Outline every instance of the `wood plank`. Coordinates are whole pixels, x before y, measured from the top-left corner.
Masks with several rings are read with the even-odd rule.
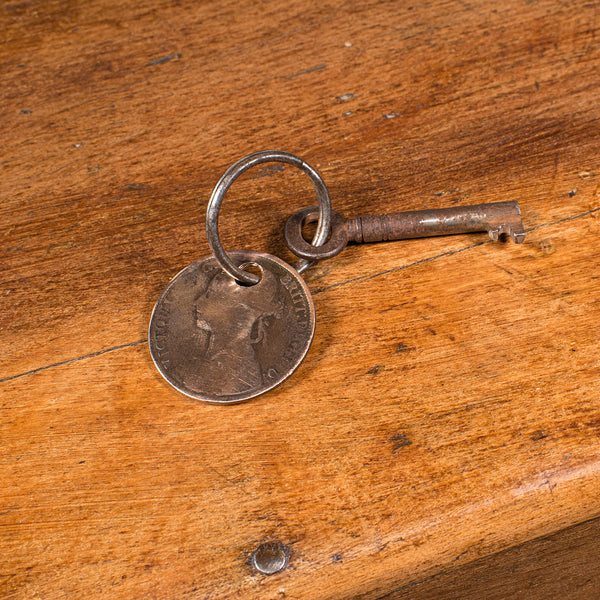
[[[597,220],[589,216],[535,232],[522,247],[489,243],[413,266],[410,279],[393,272],[327,289],[315,296],[320,322],[314,347],[298,373],[278,390],[255,401],[232,407],[204,406],[171,393],[153,370],[146,346],[127,348],[5,382],[1,436],[9,451],[2,461],[9,478],[4,492],[3,531],[21,542],[5,560],[5,570],[16,579],[8,591],[63,590],[66,595],[91,596],[116,586],[114,598],[142,593],[183,597],[195,590],[207,594],[276,597],[282,587],[290,597],[371,597],[449,564],[459,564],[598,514],[599,408],[597,394],[598,293],[590,294],[589,271],[600,259],[575,241],[598,232]],[[276,577],[263,578],[249,571],[246,558],[261,541],[277,538],[292,547],[291,568]],[[545,254],[535,242],[542,237],[569,251]],[[69,567],[75,555],[79,564],[76,573]],[[451,275],[461,270],[458,283]]]
[[[377,598],[439,593],[439,587],[498,564],[490,556],[600,515],[599,281],[600,143],[598,8],[595,3],[517,2],[360,3],[221,3],[43,2],[1,3],[0,92],[3,135],[0,270],[0,441],[0,595],[9,598]],[[145,342],[149,315],[162,288],[183,267],[207,253],[203,212],[212,187],[227,166],[247,152],[271,147],[294,151],[321,171],[338,211],[347,214],[516,199],[521,205],[528,238],[524,245],[490,243],[484,234],[353,247],[305,274],[317,308],[317,333],[310,353],[298,372],[278,390],[243,405],[224,407],[197,404],[173,392],[155,371]],[[300,173],[266,167],[237,182],[225,202],[220,231],[227,248],[250,247],[290,259],[281,231],[290,213],[315,201],[308,180]],[[291,549],[289,568],[269,578],[249,569],[248,557],[259,543],[278,539]],[[566,533],[563,556],[579,560]]]
[[[446,600],[469,598],[485,598],[489,600],[516,600],[524,598],[532,600],[545,600],[549,598],[561,598],[571,600],[590,600],[598,597],[600,593],[600,574],[590,563],[590,556],[597,556],[600,543],[600,520],[596,519],[533,541],[450,571],[410,586],[396,593],[386,595],[386,599],[397,600],[408,598],[412,600],[432,600],[438,598]]]

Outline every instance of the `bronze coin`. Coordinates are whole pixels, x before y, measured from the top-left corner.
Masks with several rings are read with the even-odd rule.
[[[314,334],[315,316],[311,294],[303,279],[290,265],[272,255],[239,249],[230,254],[238,265],[257,265],[262,274],[259,283],[249,286],[239,284],[223,271],[212,255],[188,266],[171,281],[158,300],[151,318],[149,330],[149,344],[152,357],[159,371],[167,381],[179,391],[193,398],[215,403],[233,403],[243,401],[270,390],[283,382],[295,371],[308,351]]]

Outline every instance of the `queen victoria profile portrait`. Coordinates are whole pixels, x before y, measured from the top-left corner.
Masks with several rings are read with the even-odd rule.
[[[263,270],[261,281],[257,285],[247,286],[238,284],[228,275],[219,269],[208,281],[206,287],[196,296],[192,306],[193,336],[192,353],[184,358],[185,368],[180,371],[184,373],[184,384],[188,387],[221,397],[250,392],[261,387],[270,365],[262,364],[263,346],[269,343],[269,333],[273,326],[285,316],[285,304],[281,297],[280,283],[275,275],[267,270]]]

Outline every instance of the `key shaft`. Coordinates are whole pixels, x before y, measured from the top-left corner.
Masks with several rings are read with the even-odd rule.
[[[332,210],[332,230],[328,241],[320,246],[313,246],[306,241],[302,235],[302,227],[305,223],[314,221],[318,214],[316,208],[303,209],[292,216],[286,224],[285,235],[288,246],[296,255],[309,260],[320,260],[332,257],[340,253],[349,242],[359,243],[387,241],[479,232],[487,232],[492,240],[496,241],[503,235],[510,237],[516,243],[522,243],[526,235],[522,222],[519,205],[516,201],[503,202],[454,207],[398,212],[389,214],[360,216],[346,220],[338,213]]]

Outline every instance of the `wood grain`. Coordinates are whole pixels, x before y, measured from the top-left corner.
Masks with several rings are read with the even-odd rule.
[[[0,417],[0,589],[5,598],[359,598],[410,597],[411,584],[451,575],[541,536],[555,535],[566,558],[574,545],[558,532],[600,515],[599,278],[600,136],[597,91],[600,80],[598,3],[449,1],[413,4],[405,2],[233,3],[32,0],[0,3],[1,158]],[[175,273],[209,251],[203,230],[206,200],[225,167],[248,152],[271,148],[293,151],[320,170],[335,206],[343,215],[518,199],[528,233],[524,245],[490,243],[483,234],[352,247],[305,274],[316,301],[317,331],[311,352],[297,373],[276,391],[238,407],[205,406],[178,396],[156,374],[145,343],[149,315],[160,292]],[[265,167],[236,182],[224,205],[220,232],[226,248],[254,248],[292,260],[283,243],[283,224],[292,211],[315,203],[310,184],[302,173]],[[265,540],[280,540],[291,548],[289,568],[269,578],[248,567],[249,554]],[[445,597],[439,587],[424,587],[420,597]],[[481,597],[481,589],[464,587],[464,597]],[[596,598],[591,586],[576,598]]]
[[[442,598],[449,600],[467,598],[485,598],[491,600],[512,600],[526,598],[533,600],[545,600],[549,598],[567,598],[571,600],[597,598],[600,593],[600,573],[590,565],[590,556],[597,556],[600,542],[600,520],[596,519],[561,531],[553,535],[534,540],[491,556],[457,568],[452,568],[441,574],[409,586],[386,597],[392,600],[410,599],[419,600]]]

